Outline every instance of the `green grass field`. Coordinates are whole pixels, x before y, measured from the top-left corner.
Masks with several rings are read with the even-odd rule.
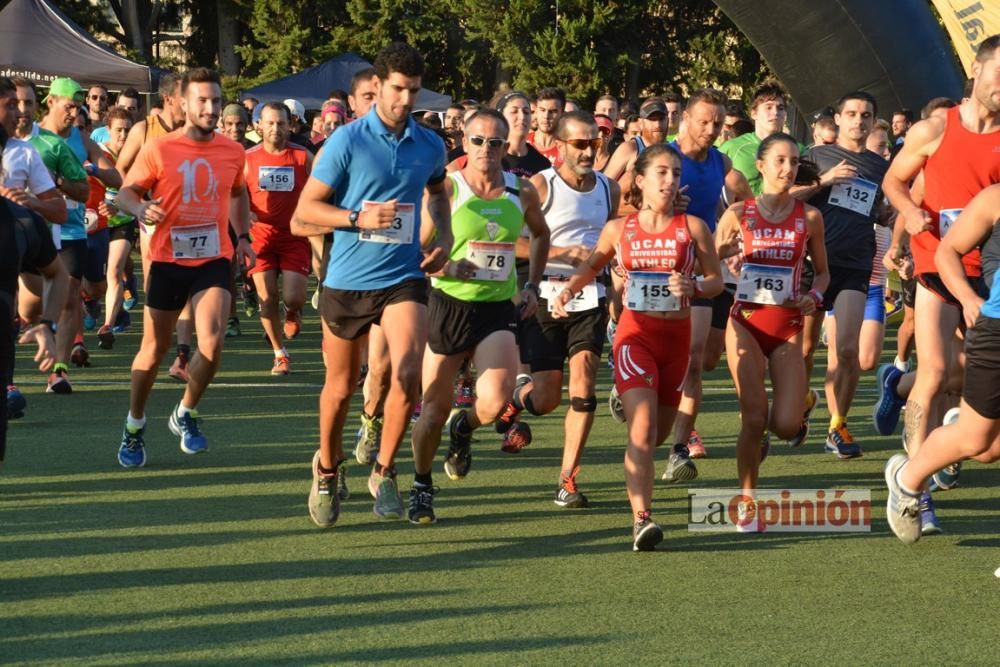
[[[889,533],[884,517],[883,463],[898,448],[898,438],[877,438],[869,424],[874,378],[864,377],[851,428],[865,449],[864,459],[841,462],[821,450],[826,411],[817,410],[809,443],[798,451],[776,444],[762,471],[761,486],[871,488],[874,508],[871,534],[697,534],[686,530],[686,490],[657,481],[655,511],[667,535],[657,553],[632,554],[622,468],[624,430],[604,407],[609,374],[602,369],[599,415],[585,455],[579,483],[593,503],[588,510],[563,510],[552,504],[561,453],[563,413],[531,421],[535,442],[519,456],[503,454],[493,433],[480,432],[470,477],[454,484],[436,467],[438,525],[377,521],[365,485],[366,471],[355,464],[347,476],[352,493],[334,530],[315,529],[306,513],[310,458],[317,445],[317,397],[322,380],[317,318],[309,311],[304,334],[290,344],[294,374],[286,379],[269,376],[271,353],[260,341],[259,324],[244,322],[244,336],[227,341],[222,371],[201,406],[211,451],[194,459],[181,453],[165,419],[182,390],[165,376],[155,387],[149,409],[147,468],[125,471],[114,459],[127,406],[127,370],[139,338],[133,329],[109,352],[92,349],[94,367],[73,373],[73,396],[47,395],[25,349],[19,356],[20,383],[29,400],[28,416],[12,424],[7,465],[0,482],[0,663],[68,665],[166,664],[243,665],[378,663],[525,664],[819,664],[996,663],[1000,583],[993,573],[1000,564],[1000,468],[967,464],[960,488],[936,497],[946,533],[906,548]],[[710,451],[693,486],[732,487],[735,483],[734,438],[738,425],[734,394],[724,369],[710,374],[699,428]],[[412,468],[408,454],[399,461],[401,481],[408,489]]]

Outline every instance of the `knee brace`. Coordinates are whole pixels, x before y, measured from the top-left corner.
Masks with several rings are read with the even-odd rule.
[[[515,392],[514,400],[512,402],[517,410],[526,411],[535,416],[543,416],[543,413],[537,410],[533,403],[532,392],[528,391],[529,392],[519,395]]]
[[[571,397],[570,401],[572,410],[577,412],[592,413],[596,411],[597,405],[597,397],[592,395],[586,398],[575,397]]]

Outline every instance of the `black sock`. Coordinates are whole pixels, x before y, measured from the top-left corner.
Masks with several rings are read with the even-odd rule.
[[[688,447],[686,443],[678,443],[674,445],[673,450],[676,453],[684,454],[685,456],[689,455]]]
[[[320,463],[318,466],[320,474],[328,476],[335,474],[337,468],[330,469],[326,468]]]
[[[467,414],[464,410],[455,420],[454,425],[456,433],[457,432],[464,435],[471,434],[472,429],[469,423]]]
[[[177,352],[178,356],[190,357],[190,346],[186,344],[177,344]]]
[[[430,488],[433,486],[432,473],[428,472],[429,473],[416,473],[414,477],[414,486],[426,488]]]

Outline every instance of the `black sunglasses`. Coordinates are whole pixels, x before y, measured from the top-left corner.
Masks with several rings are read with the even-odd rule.
[[[468,137],[471,144],[478,147],[485,143],[491,148],[500,148],[506,143],[506,139],[494,137],[488,138],[477,135],[473,135]]]

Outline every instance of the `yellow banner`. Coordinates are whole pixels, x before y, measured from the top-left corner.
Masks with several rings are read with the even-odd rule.
[[[971,76],[971,64],[980,43],[989,36],[1000,33],[1000,3],[996,0],[932,0],[941,16],[965,70],[967,76]]]

